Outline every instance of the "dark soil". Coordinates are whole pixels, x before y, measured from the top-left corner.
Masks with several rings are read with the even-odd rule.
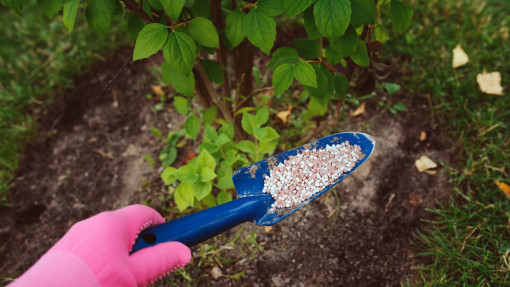
[[[437,161],[448,161],[447,148],[439,128],[429,123],[425,107],[417,100],[407,104],[407,111],[398,114],[382,113],[375,103],[367,103],[367,111],[360,117],[339,122],[337,132],[355,130],[372,134],[378,140],[375,152],[365,165],[331,191],[270,229],[247,223],[194,248],[194,258],[184,271],[193,279],[188,282],[180,272],[157,282],[161,286],[179,285],[222,286],[399,286],[400,282],[413,281],[413,268],[422,264],[411,244],[414,234],[422,225],[421,219],[431,217],[431,213],[424,211],[449,197],[450,189],[443,169],[434,175],[418,172],[413,162],[423,154]],[[123,64],[130,51],[126,49],[117,52],[115,57],[99,65],[85,75],[74,80],[77,87],[58,99],[39,120],[40,125],[38,134],[23,156],[10,195],[11,207],[0,207],[0,259],[0,275],[9,278],[19,276],[62,236],[72,224],[99,212],[141,202],[151,204],[169,219],[180,215],[173,213],[173,203],[165,202],[166,190],[159,178],[159,170],[154,170],[142,157],[146,155],[157,155],[162,144],[148,129],[154,125],[164,132],[178,127],[184,119],[172,111],[152,112],[155,101],[146,99],[154,80],[149,70],[161,59],[130,63],[104,95],[97,96]],[[419,140],[421,130],[427,132],[427,140]],[[239,239],[232,242],[239,231]],[[209,250],[205,257],[202,250]]]

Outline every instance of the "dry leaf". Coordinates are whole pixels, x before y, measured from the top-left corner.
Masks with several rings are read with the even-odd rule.
[[[504,193],[508,196],[510,196],[510,186],[507,184],[496,180],[495,183],[503,192]]]
[[[217,279],[223,276],[222,270],[218,267],[216,266],[212,268],[211,273],[212,277],[215,279]]]
[[[363,103],[353,112],[348,115],[351,117],[355,117],[360,115],[364,113],[365,111],[365,102],[361,102]]]
[[[477,75],[477,82],[479,85],[480,89],[483,93],[495,95],[502,95],[503,89],[501,85],[501,76],[500,72],[494,72],[488,73],[484,70],[482,73]]]
[[[458,44],[453,50],[453,57],[452,66],[453,68],[457,68],[464,65],[468,63],[469,59],[468,55],[465,53],[460,44]]]
[[[427,136],[426,132],[425,131],[421,131],[420,133],[420,137],[419,138],[420,142],[422,142],[426,140]]]
[[[164,93],[161,87],[162,86],[157,85],[153,85],[151,86],[154,94],[159,96],[164,95]]]
[[[416,207],[420,205],[422,201],[422,199],[421,195],[413,192],[412,191],[409,195],[409,203],[414,207]]]
[[[264,230],[266,234],[267,233],[270,233],[272,231],[273,227],[271,226],[265,226]]]
[[[186,157],[181,161],[181,165],[185,165],[186,164],[192,159],[196,157],[196,155],[193,150],[193,149],[189,148]]]
[[[111,154],[103,152],[103,151],[96,149],[94,149],[94,151],[102,156],[107,158],[114,159],[114,158]]]
[[[434,162],[428,157],[424,155],[422,155],[419,159],[415,161],[415,164],[419,172],[427,172],[427,173],[432,174],[436,174],[434,173],[438,171],[426,171],[437,167],[437,164]]]
[[[283,111],[278,112],[276,115],[276,117],[280,119],[283,123],[285,126],[287,123],[289,115],[290,116],[292,109],[292,105],[289,105],[288,109]]]

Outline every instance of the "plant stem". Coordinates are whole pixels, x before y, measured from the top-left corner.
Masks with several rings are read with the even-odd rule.
[[[141,0],[139,5],[133,0],[122,0],[125,4],[128,9],[136,13],[143,21],[147,23],[151,23],[153,22],[151,18],[144,12],[141,6],[142,2]]]

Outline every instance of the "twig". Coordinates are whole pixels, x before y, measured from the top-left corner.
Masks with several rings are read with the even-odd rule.
[[[172,26],[169,26],[170,29],[175,29],[179,27],[190,23],[190,20],[186,20],[188,21],[181,22],[176,24]]]
[[[244,10],[249,8],[252,7],[257,6],[258,2],[257,0],[256,2],[246,5],[240,8],[240,10]]]
[[[133,0],[122,0],[125,4],[128,9],[135,12],[143,21],[147,23],[151,23],[153,22],[152,20],[143,10],[141,6],[142,5],[142,1],[140,1],[140,5],[138,4]]]
[[[131,60],[133,56],[131,53],[130,55],[126,60],[122,66],[116,73],[113,77],[103,88],[96,98],[97,99],[99,99],[107,90],[111,85],[117,78],[120,74],[126,67],[127,65]]]

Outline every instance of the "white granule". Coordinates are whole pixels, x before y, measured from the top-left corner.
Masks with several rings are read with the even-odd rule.
[[[359,145],[350,145],[348,141],[341,144],[329,145],[322,149],[305,150],[279,164],[270,170],[270,176],[265,176],[263,192],[271,194],[275,201],[271,206],[272,210],[279,208],[291,207],[302,203],[334,182],[343,174],[351,171],[355,164],[361,157],[361,149]]]

